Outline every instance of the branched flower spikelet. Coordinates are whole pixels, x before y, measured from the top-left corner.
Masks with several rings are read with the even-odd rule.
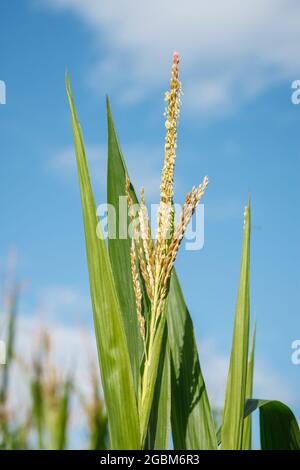
[[[179,54],[174,52],[170,85],[170,89],[165,96],[167,107],[165,114],[166,118],[166,133],[164,159],[160,189],[160,202],[158,214],[158,220],[157,239],[153,243],[147,209],[145,203],[144,191],[141,192],[141,200],[137,212],[137,224],[135,218],[134,204],[130,194],[130,180],[126,179],[126,192],[130,218],[133,229],[133,235],[130,254],[132,271],[133,288],[135,293],[137,314],[140,331],[144,343],[145,357],[141,380],[141,408],[146,407],[146,415],[150,412],[148,408],[149,399],[148,395],[151,378],[151,366],[154,356],[154,345],[159,323],[163,325],[166,318],[166,302],[172,270],[187,227],[208,185],[208,180],[206,176],[198,187],[193,187],[186,197],[177,226],[175,226],[175,219],[173,198],[174,194],[174,171],[176,155],[177,127],[180,110],[181,84],[179,80]],[[140,282],[140,275],[143,280],[150,303],[150,309],[146,325],[142,310],[143,287]],[[145,429],[142,429],[142,439],[145,439]]]

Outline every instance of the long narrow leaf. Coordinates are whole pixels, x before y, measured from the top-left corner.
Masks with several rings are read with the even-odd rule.
[[[217,449],[216,433],[206,389],[200,366],[196,341],[192,321],[185,303],[178,279],[174,270],[172,275],[168,301],[168,329],[171,354],[171,417],[174,446],[175,450],[188,450]]]
[[[170,373],[170,357],[167,333],[167,329],[166,327],[164,334],[159,365],[151,413],[149,421],[147,438],[145,448],[152,450],[164,450],[168,448],[169,443],[170,427],[171,394]]]
[[[108,98],[107,99],[108,150],[107,181],[107,202],[109,206],[114,208],[114,212],[108,211],[108,227],[109,235],[108,246],[110,259],[123,318],[132,371],[135,385],[136,395],[138,393],[140,361],[143,349],[138,324],[136,310],[135,297],[132,284],[131,275],[130,248],[131,242],[127,234],[127,230],[129,222],[128,215],[124,221],[122,218],[127,211],[127,204],[125,194],[126,168],[115,129]],[[126,229],[125,234],[120,233],[120,226],[124,225],[123,229]],[[135,194],[133,194],[134,201],[137,202]]]
[[[120,238],[118,230],[117,229],[115,241],[109,238],[108,242],[110,259],[116,282],[116,286],[123,312],[123,316],[127,331],[127,339],[129,350],[131,353],[131,362],[134,374],[137,382],[139,374],[139,365],[142,348],[137,321],[135,302],[131,278],[132,280],[131,267],[129,258],[130,246],[130,240]],[[155,388],[152,396],[148,419],[144,431],[147,448],[164,449],[169,439],[170,391],[169,392],[170,381],[168,380],[169,368],[168,364],[161,365],[168,360],[168,356],[164,349],[160,351],[162,356],[166,355],[165,359],[159,355],[156,370],[158,373],[158,380],[154,379]],[[126,175],[129,176],[121,150],[112,116],[109,100],[107,98],[107,113],[109,140],[108,155],[108,203],[113,205],[114,207],[119,204],[119,197],[124,195],[125,183]],[[132,185],[131,190],[131,194],[134,204],[138,202],[136,194]],[[142,285],[143,294],[143,298],[147,297]],[[119,209],[115,214],[119,215]],[[146,303],[143,308],[146,310]]]
[[[147,363],[147,373],[144,372],[145,381],[143,385],[147,391],[144,396],[144,399],[141,400],[140,415],[141,438],[143,446],[145,447],[151,413],[155,404],[155,400],[154,400],[159,368],[160,360],[163,353],[163,340],[166,323],[166,318],[164,314],[158,324],[152,347],[152,353]]]
[[[248,365],[247,373],[246,394],[246,399],[252,399],[253,391],[253,387],[254,365],[255,347],[256,331],[256,325],[254,329],[250,354]],[[252,417],[250,416],[244,419],[243,429],[242,448],[244,450],[251,450],[252,444]]]
[[[37,441],[38,449],[43,450],[45,442],[44,441],[45,416],[44,409],[44,398],[40,374],[40,371],[37,364],[35,364],[36,370],[33,379],[31,380],[31,384],[32,410],[32,416],[33,422],[35,426],[37,434]]]
[[[68,379],[63,385],[63,392],[58,406],[56,423],[55,438],[55,444],[54,449],[61,450],[65,449],[67,445],[68,428],[69,420],[69,412],[72,384],[71,380]]]
[[[216,439],[213,421],[204,382],[200,368],[196,343],[191,320],[185,304],[179,284],[175,275],[171,283],[168,303],[173,307],[168,309],[171,320],[171,326],[168,319],[168,327],[173,328],[168,334],[173,357],[172,404],[172,421],[174,445],[184,449],[195,449],[216,448]],[[108,178],[108,186],[110,190],[108,194],[108,203],[117,204],[119,196],[124,194],[126,167],[120,148],[108,101],[108,123],[110,135],[109,142],[114,148],[109,151]],[[153,421],[156,415],[163,423],[164,417],[168,415],[168,401],[162,402],[162,396],[168,396],[167,388],[163,387],[160,404],[153,406],[147,438],[147,446],[158,448],[163,448],[163,443],[168,441],[168,432],[162,433],[157,421],[157,433],[153,429]],[[128,257],[129,247],[124,240],[109,240],[109,250],[113,269],[118,270],[121,264],[119,260]],[[121,278],[131,276],[130,265],[119,274],[121,287]],[[186,412],[182,411],[184,401],[188,402],[189,408]],[[175,386],[176,381],[176,377],[180,377],[181,386]],[[184,383],[193,386],[192,390],[183,387]],[[136,203],[138,201],[133,191],[132,196]],[[191,377],[191,362],[193,366],[193,372]],[[191,335],[186,337],[187,329]],[[154,397],[155,401],[158,391],[156,391]],[[126,298],[126,303],[130,300]],[[157,413],[158,406],[160,411]]]
[[[236,310],[234,329],[229,372],[226,391],[225,404],[223,415],[221,441],[222,439],[222,449],[227,450],[240,450],[242,447],[242,442],[244,418],[244,410],[246,395],[247,365],[248,359],[249,327],[250,308],[249,305],[249,287],[250,265],[250,205],[245,209],[244,220],[244,230],[240,279]]]
[[[72,96],[68,76],[66,82],[71,112],[75,147],[82,203],[90,283],[91,296],[93,307],[95,328],[104,395],[108,414],[111,449],[138,449],[140,446],[139,425],[137,407],[132,374],[124,327],[109,259],[104,239],[98,239],[96,232],[98,223],[96,215],[96,209],[90,181],[82,135]]]

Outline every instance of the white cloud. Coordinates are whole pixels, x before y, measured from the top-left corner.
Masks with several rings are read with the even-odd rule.
[[[44,320],[49,321],[49,319],[56,319],[65,322],[73,322],[71,323],[81,322],[88,318],[91,314],[91,306],[89,298],[83,293],[72,287],[59,285],[49,287],[40,292],[39,300],[40,306],[39,312],[42,321]]]
[[[66,324],[56,316],[50,320],[45,320],[36,315],[20,315],[17,322],[16,349],[17,353],[27,365],[32,364],[32,360],[37,351],[40,335],[42,331],[48,331],[51,342],[51,359],[62,375],[66,375],[71,373],[75,373],[75,382],[78,378],[79,383],[86,389],[86,380],[89,367],[87,366],[91,358],[96,359],[96,350],[95,339],[93,331],[75,325]]]
[[[219,351],[214,341],[210,339],[204,339],[201,344],[200,353],[200,360],[203,373],[211,402],[216,408],[222,408],[224,404],[225,391],[229,364],[229,358]],[[269,364],[260,358],[257,358],[255,363],[254,380],[254,397],[261,399],[274,399],[282,401],[292,406],[296,400],[295,395],[288,382],[282,375]]]
[[[71,174],[76,172],[76,161],[74,147],[70,146],[63,149],[58,150],[55,155],[51,158],[50,167],[55,171],[59,172],[63,176],[69,176],[70,172]],[[94,145],[86,146],[86,152],[89,164],[89,166],[93,166],[93,170],[96,170],[95,166],[101,165],[101,155],[103,158],[103,152],[106,150],[98,146]],[[96,172],[100,172],[98,167]]]
[[[58,150],[51,156],[46,165],[46,169],[51,171],[64,180],[71,180],[77,184],[78,179],[77,177],[76,160],[74,146],[69,146]],[[106,187],[106,159],[107,151],[104,146],[92,145],[86,145],[86,155],[90,174],[93,186],[99,188],[103,193]]]
[[[163,158],[163,150],[156,148],[149,148],[148,146],[128,144],[122,147],[128,169],[131,179],[137,190],[140,190],[143,186],[145,189],[146,197],[151,199],[159,196],[161,169]],[[107,150],[106,146],[86,145],[86,153],[89,167],[89,171],[92,178],[92,182],[104,191],[106,187],[106,162]],[[68,147],[58,151],[51,157],[47,167],[63,178],[76,177],[76,163],[74,151],[72,147]],[[175,184],[180,186],[180,181],[177,179]]]
[[[47,4],[57,11],[69,11],[78,15],[91,29],[99,46],[99,62],[95,63],[91,75],[93,83],[104,83],[112,88],[124,101],[140,99],[154,87],[167,83],[169,58],[175,48],[180,52],[182,59],[184,87],[186,91],[185,100],[190,109],[196,109],[219,114],[232,109],[278,81],[295,79],[299,70],[300,60],[298,49],[300,38],[299,20],[300,4],[297,0],[247,0],[243,2],[236,0],[212,0],[208,2],[197,0],[187,0],[183,3],[170,0],[145,2],[138,0],[125,0],[101,2],[97,0],[47,0]]]

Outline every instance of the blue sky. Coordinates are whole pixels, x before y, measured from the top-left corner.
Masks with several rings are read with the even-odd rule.
[[[144,185],[151,201],[158,192],[164,140],[163,95],[168,86],[170,65],[173,49],[181,53],[181,77],[184,92],[179,134],[176,174],[177,200],[182,200],[186,192],[208,174],[211,182],[205,197],[205,247],[199,252],[182,251],[177,262],[177,268],[196,328],[205,370],[215,402],[220,402],[231,342],[240,258],[243,211],[250,190],[252,199],[251,310],[257,321],[257,375],[256,394],[264,393],[263,398],[278,398],[288,401],[300,419],[300,367],[291,364],[291,342],[300,338],[299,305],[299,234],[300,107],[291,103],[291,82],[300,78],[299,29],[297,22],[300,6],[296,1],[248,1],[241,7],[238,1],[204,3],[188,0],[181,8],[168,0],[162,6],[155,0],[148,5],[132,0],[113,2],[66,0],[28,1],[18,2],[5,0],[0,6],[0,79],[5,81],[7,89],[7,105],[0,105],[1,172],[0,201],[1,220],[0,245],[1,272],[11,246],[19,252],[18,276],[28,282],[23,296],[21,314],[33,321],[40,305],[54,329],[61,326],[73,328],[82,322],[91,323],[80,201],[72,147],[72,138],[64,79],[68,69],[87,147],[97,202],[102,203],[105,197],[106,143],[105,93],[109,93],[121,142],[133,181],[139,187]]]

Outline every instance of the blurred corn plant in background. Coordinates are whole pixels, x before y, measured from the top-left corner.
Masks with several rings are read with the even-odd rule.
[[[27,448],[28,435],[30,426],[29,416],[22,417],[22,422],[19,422],[16,410],[12,409],[9,399],[9,393],[10,379],[13,363],[15,358],[14,354],[17,312],[20,290],[20,286],[16,284],[8,285],[6,294],[5,303],[7,309],[6,322],[6,345],[5,364],[1,366],[0,373],[0,448],[10,449]]]
[[[0,365],[0,449],[10,449],[27,448],[27,442],[29,430],[29,416],[22,416],[20,421],[19,415],[13,408],[10,402],[10,383],[12,370],[15,357],[14,351],[15,351],[16,332],[17,316],[19,300],[22,288],[22,285],[16,281],[16,252],[12,251],[9,256],[8,263],[8,267],[3,284],[3,288],[4,306],[5,314],[1,316],[1,339],[5,341],[5,364]]]
[[[115,208],[116,216],[113,221],[108,214],[108,247],[99,226],[86,158],[83,137],[73,100],[68,75],[66,82],[71,113],[82,205],[94,322],[102,382],[109,426],[109,448],[114,449],[167,449],[171,438],[175,449],[251,449],[251,414],[256,408],[260,411],[261,449],[300,449],[300,439],[298,423],[290,409],[280,402],[252,399],[255,333],[249,353],[250,306],[249,291],[250,263],[250,200],[244,212],[244,221],[241,266],[231,353],[224,408],[219,430],[215,424],[199,360],[193,324],[173,265],[187,226],[208,184],[207,177],[186,196],[179,222],[175,223],[173,186],[177,131],[181,91],[179,76],[179,56],[174,53],[170,89],[167,93],[165,158],[161,180],[157,236],[155,242],[151,233],[143,191],[139,201],[129,177],[116,132],[108,99],[107,104],[108,141],[107,202]],[[126,239],[119,237],[119,199],[122,195],[127,198],[129,213],[126,226],[133,229],[132,236]]]
[[[88,445],[88,449],[93,450],[105,450],[108,444],[107,425],[107,418],[101,394],[100,386],[98,378],[98,371],[94,363],[91,366],[91,377],[92,395],[88,401],[83,395],[81,401],[86,417],[88,428],[88,434],[89,440]]]
[[[60,378],[57,369],[51,361],[51,342],[49,334],[45,331],[41,332],[39,348],[33,363],[33,373],[31,379],[32,417],[37,434],[38,449],[54,449],[61,450],[66,448],[67,442],[68,423],[70,400],[72,388],[72,377]]]
[[[87,448],[96,449],[104,449],[107,441],[107,417],[100,389],[99,379],[94,369],[90,372],[91,388],[90,396],[86,397],[76,385],[71,375],[66,375],[55,365],[53,357],[55,352],[51,342],[51,330],[42,329],[36,333],[32,333],[31,343],[33,359],[26,358],[18,351],[17,344],[18,322],[17,313],[21,287],[14,279],[13,273],[9,273],[10,283],[4,287],[6,312],[1,316],[5,321],[1,323],[1,338],[5,338],[6,348],[6,363],[0,366],[0,449],[12,450],[23,449],[50,449],[60,450],[68,448],[70,437],[72,431],[70,421],[72,401],[77,400],[76,412],[85,417],[85,423],[88,439]],[[22,385],[22,410],[14,401],[18,392],[16,388]],[[14,375],[18,375],[18,384],[14,382],[12,374],[15,367]],[[25,396],[26,388],[29,399]]]

